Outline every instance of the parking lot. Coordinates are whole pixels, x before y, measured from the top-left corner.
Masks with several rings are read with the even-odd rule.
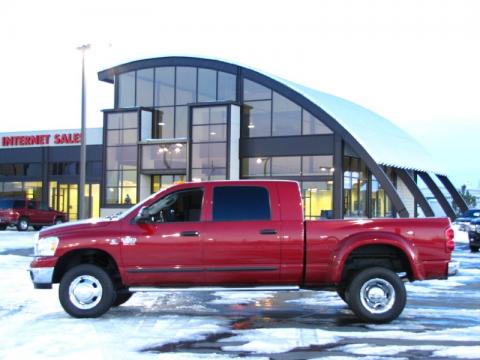
[[[446,281],[436,280],[407,284],[408,298],[407,307],[398,319],[387,325],[370,325],[359,322],[336,293],[311,291],[254,293],[250,292],[137,294],[121,307],[115,308],[99,319],[73,319],[66,314],[58,303],[57,290],[33,290],[27,271],[33,244],[33,232],[2,231],[0,235],[0,316],[2,320],[0,331],[0,359],[32,358],[153,359],[316,359],[367,359],[480,358],[480,255],[470,253],[463,233],[457,233],[457,246],[453,257],[461,262],[460,272]]]

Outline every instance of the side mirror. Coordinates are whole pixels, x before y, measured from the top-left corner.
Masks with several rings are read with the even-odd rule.
[[[151,216],[148,207],[143,207],[141,208],[135,218],[135,219],[137,223],[147,223],[151,221]]]

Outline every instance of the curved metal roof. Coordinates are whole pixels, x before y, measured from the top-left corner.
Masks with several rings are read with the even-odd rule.
[[[432,172],[439,174],[445,174],[443,167],[436,162],[428,151],[416,140],[410,135],[399,127],[381,116],[359,105],[341,98],[328,94],[282,79],[276,79],[299,93],[317,105],[332,117],[359,142],[362,146],[378,164],[413,170]]]
[[[431,172],[438,174],[445,174],[445,170],[433,158],[413,137],[400,128],[381,116],[361,106],[347,100],[303,86],[261,71],[222,60],[179,56],[169,56],[158,58],[148,59],[131,62],[107,69],[98,73],[99,80],[113,83],[115,73],[116,74],[149,67],[174,65],[181,66],[194,66],[215,68],[221,70],[237,73],[236,69],[240,68],[247,71],[246,76],[253,73],[272,80],[298,94],[303,101],[307,100],[317,106],[335,120],[337,124],[352,136],[378,164],[413,170]],[[300,98],[295,96],[296,103]]]

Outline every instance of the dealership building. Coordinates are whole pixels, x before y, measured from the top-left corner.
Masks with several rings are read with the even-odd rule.
[[[89,216],[108,214],[130,206],[154,192],[178,182],[232,179],[286,179],[298,181],[302,191],[306,219],[339,218],[446,216],[456,216],[447,197],[453,199],[459,209],[466,210],[466,205],[442,169],[417,142],[402,130],[377,114],[346,100],[241,66],[217,60],[191,57],[163,57],[127,63],[98,72],[99,80],[113,84],[114,106],[103,111],[103,128],[87,130],[87,182],[85,194]],[[71,219],[76,219],[78,210],[79,163],[79,131],[59,130],[0,134],[0,197],[22,195],[49,203],[51,207],[69,213]],[[420,188],[427,188],[440,205],[443,213],[435,215]]]

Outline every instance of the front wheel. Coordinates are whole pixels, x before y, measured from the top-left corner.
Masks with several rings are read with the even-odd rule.
[[[471,245],[470,248],[470,249],[472,253],[476,253],[479,252],[479,247]]]
[[[19,219],[17,225],[16,224],[18,232],[19,231],[27,231],[29,226],[29,222],[27,218],[23,217]]]
[[[348,296],[348,302],[351,309],[360,319],[366,322],[379,323],[387,323],[397,318],[401,313],[405,307],[407,296],[404,284],[400,278],[392,271],[388,269],[380,267],[374,267],[361,270],[352,280],[347,290]]]
[[[72,316],[78,318],[89,318],[98,317],[107,312],[112,305],[115,298],[115,290],[110,276],[101,268],[97,266],[88,264],[82,264],[71,269],[61,278],[59,289],[59,296],[60,302],[65,311]]]

